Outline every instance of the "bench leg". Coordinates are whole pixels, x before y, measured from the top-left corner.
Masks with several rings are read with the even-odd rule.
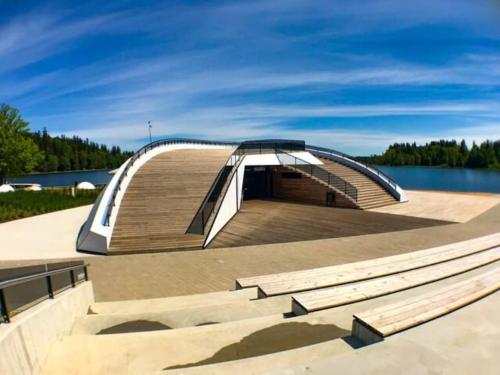
[[[292,313],[298,316],[300,315],[304,315],[308,314],[308,311],[299,303],[292,297]]]
[[[355,318],[352,325],[352,336],[362,342],[363,344],[368,345],[379,342],[384,340],[383,336],[366,325],[362,323],[362,322]]]

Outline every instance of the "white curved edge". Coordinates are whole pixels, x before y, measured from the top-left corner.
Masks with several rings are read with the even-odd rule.
[[[405,191],[396,183],[392,183],[386,176],[382,175],[376,170],[354,160],[337,154],[319,150],[313,149],[308,149],[306,145],[306,150],[313,154],[321,155],[325,157],[334,161],[337,161],[363,173],[379,183],[383,187],[400,202],[404,202],[408,201]]]
[[[119,210],[121,202],[129,184],[135,174],[147,161],[161,153],[182,149],[210,149],[237,148],[232,145],[207,145],[195,143],[177,143],[162,145],[148,151],[144,154],[140,156],[128,170],[126,175],[121,182],[120,187],[114,201],[114,207],[111,215],[109,219],[109,225],[106,225],[106,219],[107,209],[111,202],[115,188],[120,178],[131,159],[123,163],[110,181],[106,186],[104,190],[96,201],[86,222],[83,226],[78,237],[77,244],[77,250],[80,251],[107,254],[111,240],[114,227]]]

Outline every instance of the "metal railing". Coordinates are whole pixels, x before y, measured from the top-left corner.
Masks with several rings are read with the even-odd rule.
[[[238,146],[240,143],[209,141],[192,139],[178,138],[171,138],[169,139],[165,139],[152,142],[144,146],[135,153],[129,160],[125,168],[122,172],[113,190],[113,193],[106,210],[104,225],[109,227],[110,223],[110,219],[116,202],[116,197],[121,188],[121,185],[128,172],[138,159],[145,154],[155,148],[169,144],[188,144],[219,145]]]
[[[196,214],[187,229],[185,233],[205,234],[205,228],[208,223],[223,190],[228,181],[228,177],[233,175],[232,171],[236,169],[239,165],[239,161],[245,156],[235,151],[229,158],[225,165],[222,167],[205,197]]]
[[[344,193],[355,201],[358,199],[358,192],[357,188],[342,178],[314,164],[290,154],[285,151],[280,151],[275,154],[282,165],[293,167],[295,170],[299,170],[316,178]]]
[[[246,155],[247,154],[243,154],[237,161],[231,171],[227,179],[227,183],[224,190],[221,193],[217,201],[214,208],[213,220],[211,220],[210,227],[207,232],[209,235],[211,231],[223,202],[229,190],[230,184],[234,175],[239,172],[238,170]],[[241,197],[239,195],[238,177],[236,174],[236,211],[240,210],[239,209],[239,202]]]
[[[313,146],[307,145],[306,148],[307,149],[335,155],[341,159],[345,159],[352,163],[352,162],[356,163],[365,168],[376,174],[380,177],[388,182],[392,187],[396,189],[398,184],[387,175],[371,164],[365,163],[360,161],[353,157],[341,152],[331,149],[323,147]],[[359,172],[366,174],[360,168]],[[352,167],[346,163],[345,165]]]
[[[1,317],[4,323],[10,323],[11,315],[5,291],[8,288],[17,286],[31,282],[36,280],[45,279],[46,289],[45,295],[49,299],[53,299],[56,291],[53,285],[53,276],[68,273],[70,278],[70,283],[73,288],[77,285],[79,278],[75,273],[76,270],[83,270],[83,278],[88,282],[88,274],[87,270],[88,264],[83,263],[71,266],[52,270],[47,270],[47,265],[45,265],[46,270],[42,272],[38,272],[26,275],[9,278],[0,282],[0,311]],[[30,299],[30,303],[34,303],[40,300],[40,297]],[[16,269],[6,270],[11,271]]]
[[[277,139],[275,140],[262,140],[246,141],[241,143],[238,148],[235,152],[239,154],[264,154],[275,153],[281,150],[284,150],[292,152],[297,151],[305,151],[305,141],[283,140]]]
[[[242,142],[229,158],[225,165],[219,172],[193,219],[185,233],[205,234],[205,230],[206,226],[209,221],[229,176],[233,174],[234,169],[240,164],[242,157],[249,154],[260,154],[275,153],[282,149],[290,151],[304,151],[305,145],[304,141],[282,140],[258,140],[254,141],[248,141]]]

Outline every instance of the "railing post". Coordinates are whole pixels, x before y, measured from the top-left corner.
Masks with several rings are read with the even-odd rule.
[[[88,276],[88,272],[87,267],[86,265],[83,266],[85,281],[88,281],[89,280]]]
[[[202,209],[201,213],[202,223],[201,234],[204,234],[205,220],[204,209]]]
[[[76,284],[75,281],[75,277],[74,270],[70,270],[70,274],[71,286],[74,288]]]
[[[46,277],[47,289],[49,298],[52,299],[54,298],[53,289],[52,285],[51,276],[49,275],[47,276]]]
[[[0,312],[4,323],[10,323],[10,319],[7,305],[5,297],[4,290],[2,289],[0,289]]]

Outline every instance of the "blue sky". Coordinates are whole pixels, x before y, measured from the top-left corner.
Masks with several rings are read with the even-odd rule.
[[[178,136],[227,140],[274,138],[304,139],[311,144],[334,147],[357,156],[384,151],[388,144],[398,141],[415,141],[421,143],[438,138],[464,138],[468,141],[500,138],[500,1],[496,0],[384,0],[211,1],[20,1],[0,0],[0,100],[19,108],[34,130],[47,127],[52,134],[80,135],[96,141],[134,149],[147,141],[147,120],[152,121],[154,137]]]

